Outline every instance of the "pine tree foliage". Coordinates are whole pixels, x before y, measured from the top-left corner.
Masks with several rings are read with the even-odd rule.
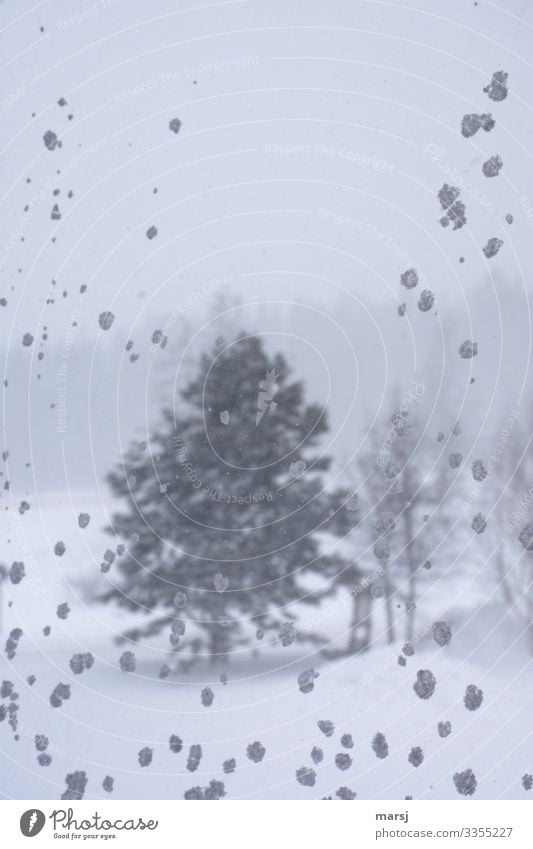
[[[298,603],[317,604],[331,590],[328,578],[345,567],[333,543],[352,528],[356,518],[347,490],[327,488],[326,474],[331,461],[320,453],[320,440],[328,430],[325,409],[315,404],[305,404],[303,383],[291,381],[288,366],[282,354],[269,358],[259,337],[242,335],[228,345],[220,338],[211,352],[203,355],[196,375],[182,391],[174,406],[163,411],[162,421],[145,446],[132,445],[108,479],[114,494],[124,502],[124,509],[113,516],[110,530],[125,542],[126,552],[109,575],[110,587],[102,598],[145,615],[145,626],[132,629],[126,637],[135,640],[167,629],[172,650],[189,657],[196,654],[224,655],[236,647],[256,640],[256,631],[276,631],[295,619]],[[317,638],[303,629],[298,637]]]

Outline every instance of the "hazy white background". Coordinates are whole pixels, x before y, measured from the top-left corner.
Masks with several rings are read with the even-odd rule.
[[[331,718],[366,741],[355,787],[360,796],[445,798],[455,792],[449,776],[461,765],[467,740],[484,797],[521,796],[520,775],[533,768],[530,732],[531,665],[520,635],[499,609],[476,620],[486,584],[468,572],[464,582],[445,581],[427,615],[463,610],[464,642],[452,647],[439,674],[454,684],[428,716],[413,712],[411,678],[381,646],[353,666],[333,666],[303,706],[294,680],[302,665],[256,679],[249,667],[218,713],[205,714],[193,685],[172,689],[152,680],[157,660],[147,658],[138,679],[119,678],[111,636],[123,626],[116,612],[87,606],[80,587],[97,580],[110,499],[103,477],[131,437],[142,439],[187,376],[194,356],[219,333],[264,332],[270,351],[284,350],[311,398],[329,404],[331,450],[339,469],[414,378],[425,383],[424,414],[429,434],[448,430],[461,421],[463,453],[472,459],[489,450],[494,431],[513,409],[527,412],[531,353],[530,314],[533,214],[531,78],[533,9],[530,2],[318,2],[311,0],[218,3],[124,0],[26,2],[11,0],[1,5],[2,192],[1,201],[0,351],[2,358],[2,450],[10,452],[4,467],[2,560],[25,560],[47,589],[37,592],[24,584],[6,589],[15,606],[4,610],[4,632],[21,622],[25,633],[14,671],[2,658],[0,678],[39,672],[35,689],[24,693],[27,735],[15,744],[7,726],[0,728],[3,756],[0,796],[57,797],[71,769],[89,770],[89,796],[100,796],[103,775],[117,775],[117,794],[134,797],[180,797],[190,784],[206,782],[234,752],[235,728],[242,728],[241,762],[246,742],[264,738],[270,764],[236,771],[230,794],[312,798],[293,778],[314,742],[317,718]],[[435,752],[425,774],[407,764],[405,752],[454,710],[452,706],[475,674],[487,677],[490,706],[448,742],[449,759]],[[139,773],[135,752],[151,740],[164,749],[170,732],[208,745],[204,776],[179,775],[168,749],[154,774]],[[69,673],[66,661],[81,644],[99,657],[94,670],[75,682],[79,690],[59,713],[48,706],[49,690]],[[445,181],[462,186],[468,225],[459,231],[441,228],[437,192]],[[389,733],[399,761],[377,762],[367,743],[381,723],[390,722],[390,698],[399,687],[397,727]],[[48,769],[37,768],[31,739],[43,726],[63,752]],[[497,126],[466,140],[460,133],[462,116],[491,111]],[[509,97],[496,104],[482,92],[496,69],[509,72]],[[42,630],[67,595],[76,612],[43,643]],[[315,796],[330,794],[349,779],[331,764],[333,750]],[[384,663],[386,669],[359,693],[344,695],[357,676]],[[425,281],[411,293],[400,287],[400,274],[414,265]],[[498,178],[484,178],[481,163],[497,153],[505,162]],[[415,307],[421,287],[435,292],[435,308],[424,314]],[[456,353],[465,338],[478,341],[479,357],[465,362]],[[84,508],[93,515],[90,534],[81,539],[74,517]],[[487,261],[481,249],[491,236],[505,240],[497,257]],[[170,336],[166,351],[151,350],[151,334],[160,327]],[[68,409],[65,427],[58,430],[58,374]],[[117,316],[110,331],[100,331],[97,316],[108,309]],[[67,542],[68,556],[60,564],[50,551],[59,537]],[[478,646],[492,614],[496,630],[492,644]],[[42,134],[56,132],[63,147],[47,151]],[[29,500],[32,510],[17,519],[20,500]],[[167,126],[174,117],[183,121],[177,136]],[[32,347],[21,346],[24,333],[35,336]],[[50,219],[56,202],[62,219]]]

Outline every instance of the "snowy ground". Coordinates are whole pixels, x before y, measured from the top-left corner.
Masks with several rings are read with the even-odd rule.
[[[96,501],[81,495],[70,504],[51,500],[33,508],[10,528],[10,544],[2,560],[25,559],[28,577],[18,586],[5,586],[14,605],[7,610],[4,597],[2,641],[16,624],[25,631],[13,662],[0,656],[0,680],[12,680],[20,699],[18,742],[6,720],[0,724],[0,795],[5,798],[59,798],[65,787],[65,774],[84,769],[88,776],[86,799],[107,797],[101,785],[106,774],[115,778],[114,798],[180,798],[192,785],[206,786],[212,778],[225,781],[227,798],[311,799],[333,796],[341,785],[355,790],[360,798],[458,799],[452,776],[470,767],[479,782],[475,798],[528,798],[520,779],[533,771],[532,668],[523,647],[511,630],[485,628],[485,637],[474,623],[443,649],[427,638],[403,668],[396,663],[400,647],[380,645],[367,654],[336,663],[279,646],[242,655],[223,667],[199,667],[186,677],[158,680],[158,669],[167,658],[164,649],[136,649],[138,664],[135,674],[122,673],[117,663],[121,650],[111,639],[126,621],[112,609],[84,605],[80,596],[80,578],[101,577],[97,566],[108,542],[100,529],[106,518]],[[421,701],[412,689],[418,669],[431,669],[437,680],[435,695]],[[68,667],[72,654],[89,650],[96,656],[93,668],[76,677]],[[485,700],[477,711],[466,711],[462,696],[470,683],[482,688]],[[49,736],[50,767],[37,765],[34,734]],[[297,675],[311,666],[321,673],[311,693],[299,692]],[[72,685],[72,697],[56,709],[47,700],[59,681]],[[369,744],[378,730],[386,735],[390,756],[378,760]],[[200,743],[203,756],[196,773],[186,771],[189,746]],[[316,770],[315,786],[300,786],[295,772],[303,766]],[[246,746],[258,740],[267,750],[261,763],[247,759]],[[145,745],[153,749],[153,763],[141,769],[136,756]],[[74,519],[82,509],[92,514],[91,526],[83,533]],[[415,769],[407,759],[414,746],[424,749],[424,762]],[[202,707],[200,693],[207,684],[216,693],[212,707]],[[56,605],[67,600],[72,610],[66,622],[55,617]],[[332,720],[336,729],[329,739],[318,729],[317,720]],[[436,731],[439,720],[452,722],[452,735],[442,740]],[[354,761],[344,772],[335,763],[335,755],[346,752]],[[180,754],[171,753],[167,742],[173,733],[184,741]],[[63,558],[55,558],[51,551],[60,538],[68,548]],[[324,760],[314,766],[309,753],[315,745],[323,750]],[[236,772],[224,776],[222,762],[235,757]],[[339,738],[351,733],[355,747],[343,748]],[[31,688],[25,678],[32,673],[38,679]],[[223,670],[229,676],[227,686],[218,679]],[[43,637],[42,628],[50,623],[51,636]]]

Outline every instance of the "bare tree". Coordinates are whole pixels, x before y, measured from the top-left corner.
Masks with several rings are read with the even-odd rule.
[[[486,532],[483,536],[482,545],[486,558],[493,567],[493,575],[501,591],[504,602],[527,636],[529,650],[533,655],[533,456],[531,452],[532,433],[531,424],[523,420],[518,421],[518,414],[512,412],[501,425],[493,441],[494,449],[487,463],[487,486],[491,501]]]
[[[398,636],[396,613],[399,602],[404,611],[405,639],[408,643],[414,639],[417,606],[421,589],[429,577],[433,555],[453,545],[448,533],[452,520],[457,489],[452,486],[451,470],[441,443],[445,438],[443,434],[426,432],[420,409],[417,416],[412,412],[405,401],[395,404],[395,411],[389,419],[385,428],[376,430],[367,441],[366,450],[358,458],[357,464],[362,481],[360,517],[367,527],[367,540],[383,571],[382,577],[373,594],[383,596],[387,641],[391,644]]]

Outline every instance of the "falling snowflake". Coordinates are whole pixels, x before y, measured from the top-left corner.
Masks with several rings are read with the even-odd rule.
[[[462,343],[459,349],[459,354],[461,358],[465,359],[469,359],[476,356],[478,352],[477,347],[477,343],[467,340]]]
[[[472,136],[481,128],[486,132],[491,131],[495,125],[495,121],[490,113],[485,113],[481,114],[468,114],[463,116],[461,127],[462,134],[465,138],[469,138]]]
[[[297,630],[292,622],[287,622],[282,624],[278,635],[281,642],[284,647],[287,647],[292,644],[295,640],[297,636]]]
[[[43,140],[46,148],[51,151],[55,150],[57,147],[61,147],[61,142],[59,141],[56,133],[48,129],[43,136]]]
[[[107,775],[106,775],[102,783],[102,786],[105,792],[110,793],[112,793],[114,788],[114,780],[111,776]]]
[[[150,765],[152,761],[153,755],[153,749],[148,747],[144,747],[139,751],[138,756],[138,761],[141,767],[145,767]]]
[[[88,780],[87,775],[85,771],[75,771],[75,772],[68,774],[65,779],[67,788],[61,796],[61,800],[74,800],[79,801],[83,799]]]
[[[313,668],[311,668],[304,671],[298,675],[298,685],[301,692],[305,694],[310,693],[314,688],[314,682],[316,678],[318,678],[320,673],[316,672]]]
[[[134,653],[131,651],[126,651],[122,653],[119,659],[119,663],[120,667],[123,672],[134,672],[136,667],[136,659]]]
[[[466,689],[464,698],[463,700],[466,708],[470,711],[475,711],[480,707],[483,701],[483,691],[474,685],[468,685]]]
[[[158,329],[153,332],[151,337],[151,341],[153,345],[158,345],[161,349],[165,348],[168,342],[168,337],[164,334],[162,330]]]
[[[521,531],[518,537],[519,541],[526,551],[533,551],[533,524],[527,523]]]
[[[488,476],[488,472],[482,460],[475,460],[472,465],[472,472],[474,480],[478,481],[482,481]]]
[[[433,637],[436,643],[440,646],[445,646],[450,642],[452,634],[450,626],[444,621],[439,621],[432,624]]]
[[[321,762],[324,758],[324,754],[321,748],[315,746],[311,751],[311,759],[315,765]]]
[[[426,289],[421,291],[418,303],[418,307],[420,311],[425,312],[429,311],[434,305],[435,297],[432,291]]]
[[[102,330],[106,331],[110,329],[114,321],[115,317],[113,313],[109,311],[105,311],[99,314],[99,325]]]
[[[438,197],[441,207],[446,211],[446,215],[441,219],[442,226],[447,226],[452,222],[454,230],[459,229],[466,224],[465,206],[463,202],[458,200],[460,193],[460,189],[445,183],[438,193]]]
[[[69,604],[65,602],[58,605],[56,613],[58,618],[65,620],[67,619],[70,612]]]
[[[35,747],[38,752],[44,752],[48,748],[49,742],[48,738],[44,735],[40,734],[36,734],[34,740]]]
[[[247,756],[252,762],[258,763],[263,760],[266,750],[259,741],[254,741],[254,743],[248,745],[246,751]]]
[[[417,673],[417,679],[413,685],[413,689],[420,699],[427,700],[433,695],[436,687],[436,678],[430,670],[419,670]]]
[[[201,693],[201,702],[204,707],[209,707],[213,704],[214,698],[214,694],[213,690],[209,687],[205,687]]]
[[[497,255],[497,254],[503,245],[503,240],[499,239],[494,236],[487,241],[486,245],[482,249],[484,254],[486,258],[491,258]]]
[[[170,750],[174,753],[178,753],[182,751],[183,746],[183,742],[179,736],[175,735],[171,735],[169,739],[169,746]]]
[[[338,799],[343,800],[354,800],[357,796],[356,792],[345,786],[340,786],[336,791],[336,795]]]
[[[419,280],[417,270],[413,268],[411,268],[401,274],[400,278],[400,282],[403,287],[407,289],[411,289],[417,286]]]
[[[64,700],[70,699],[71,691],[70,685],[67,685],[62,683],[58,683],[49,698],[50,704],[54,707],[60,707]]]
[[[339,753],[335,755],[335,764],[339,770],[344,771],[350,768],[353,762],[352,758],[346,753]]]
[[[408,757],[408,761],[415,767],[417,767],[421,765],[424,759],[424,755],[423,751],[421,747],[413,747],[410,752]]]
[[[81,674],[84,670],[92,668],[94,664],[94,656],[90,653],[78,653],[73,655],[69,663],[71,669],[74,674]]]
[[[481,513],[478,513],[474,515],[471,526],[474,531],[479,534],[483,533],[486,529],[487,525],[487,521]]]
[[[488,94],[489,98],[497,102],[504,100],[507,97],[508,93],[507,85],[508,73],[501,71],[497,71],[493,73],[490,84],[483,88],[484,93]]]
[[[494,155],[484,162],[482,168],[483,173],[486,177],[491,178],[498,176],[499,172],[503,166],[503,161],[501,157],[497,155]]]
[[[22,581],[25,576],[25,570],[24,563],[15,561],[12,564],[9,571],[9,578],[12,584],[17,585]]]
[[[300,767],[296,772],[296,778],[299,783],[303,786],[313,787],[316,782],[316,773],[313,769],[305,767]]]
[[[187,771],[193,772],[197,770],[201,760],[202,756],[202,747],[198,744],[194,744],[190,746],[190,748],[187,763]]]
[[[469,796],[475,793],[477,786],[477,781],[475,775],[471,769],[468,769],[460,773],[455,773],[453,777],[454,784],[458,793],[462,795]]]

